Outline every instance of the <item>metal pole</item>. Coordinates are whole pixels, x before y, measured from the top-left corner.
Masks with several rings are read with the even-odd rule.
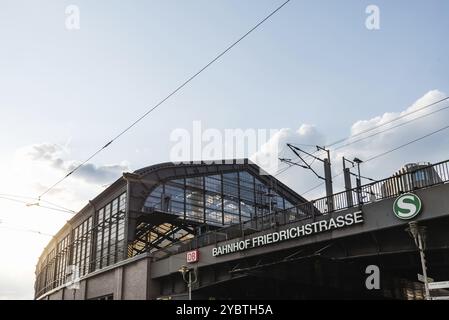
[[[271,223],[270,228],[272,228],[275,224],[272,214],[272,201],[271,194],[271,190],[270,188],[268,192],[269,202],[269,209],[270,221]]]
[[[331,169],[331,164],[330,151],[324,147],[317,146],[317,151],[321,150],[326,152],[328,157],[323,160],[324,170],[324,175],[326,194],[327,202],[327,206],[328,212],[333,212],[334,210],[333,195],[333,185]]]
[[[333,197],[333,192],[331,168],[330,158],[326,158],[325,160],[324,158],[324,166],[325,180],[325,184],[327,200],[328,212],[333,212],[334,210]]]
[[[346,162],[348,162],[352,164],[354,167],[354,163],[344,157],[343,158],[343,165],[344,179],[346,194],[347,202],[347,206],[352,208],[353,204],[352,188],[351,181],[351,175],[350,168],[346,168]]]
[[[361,163],[357,162],[358,172],[358,178],[356,182],[357,182],[358,196],[358,203],[360,207],[362,204],[362,198],[361,181],[360,164]]]
[[[425,257],[422,241],[421,234],[418,230],[417,236],[418,240],[418,247],[419,249],[421,262],[423,275],[424,279],[425,292],[426,300],[430,300],[430,295],[428,281],[427,274],[427,270],[425,261]]]
[[[360,181],[361,179],[360,164],[361,163],[358,163],[358,177]]]
[[[191,289],[192,285],[191,274],[192,271],[189,271],[189,278],[188,282],[189,294],[189,301],[192,300],[191,290],[193,289]]]

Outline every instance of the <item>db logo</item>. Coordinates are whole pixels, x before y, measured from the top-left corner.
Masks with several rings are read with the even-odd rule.
[[[195,250],[187,252],[186,257],[187,264],[188,263],[195,263],[199,261],[199,250]]]
[[[396,216],[400,219],[407,220],[412,219],[420,213],[422,208],[422,204],[420,198],[414,194],[410,193],[407,193],[402,195],[396,199],[393,205],[393,211]]]

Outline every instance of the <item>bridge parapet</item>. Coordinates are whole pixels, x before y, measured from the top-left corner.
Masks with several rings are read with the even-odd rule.
[[[408,221],[402,220],[395,216],[393,209],[394,198],[388,198],[380,201],[364,204],[361,210],[357,208],[349,208],[324,215],[306,218],[302,220],[247,234],[214,243],[206,243],[198,247],[200,259],[196,266],[200,268],[235,260],[263,255],[269,255],[279,251],[307,246],[312,244],[327,243],[334,240],[367,234],[375,233],[388,230],[398,230],[401,241],[405,239],[408,247],[413,247],[412,241],[405,231]],[[320,231],[293,237],[284,241],[271,242],[267,245],[245,248],[221,255],[214,255],[214,248],[221,247],[238,242],[243,246],[245,241],[256,239],[266,239],[271,238],[270,234],[277,233],[281,235],[281,231],[302,228],[306,225],[310,225],[324,220],[328,221],[332,219],[338,223],[340,217],[351,215],[355,218],[356,212],[364,220],[360,223],[350,223],[340,228],[326,228]],[[432,220],[444,218],[449,218],[449,184],[445,183],[417,190],[414,193],[421,198],[423,206],[422,211],[414,220],[424,224],[433,223]],[[152,277],[157,278],[176,272],[182,264],[185,264],[185,250],[181,250],[177,253],[173,252],[169,255],[157,256],[153,262]],[[432,235],[437,238],[441,235]]]
[[[364,185],[359,188],[355,188],[332,195],[333,211],[327,211],[329,197],[324,197],[289,208],[275,211],[270,215],[259,217],[215,231],[211,231],[187,241],[176,243],[153,253],[155,260],[163,259],[171,255],[189,251],[236,238],[244,238],[252,234],[269,230],[304,221],[314,221],[323,219],[322,217],[335,213],[358,210],[362,210],[365,206],[388,200],[407,192],[415,192],[440,185],[449,182],[449,159],[439,163],[420,167],[414,170],[400,172],[391,177]]]

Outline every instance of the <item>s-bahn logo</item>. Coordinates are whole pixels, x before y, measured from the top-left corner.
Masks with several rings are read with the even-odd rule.
[[[415,217],[420,213],[422,208],[422,204],[421,199],[416,195],[411,193],[407,193],[398,197],[394,202],[393,207],[393,211],[396,217],[403,220],[407,220],[411,219]]]

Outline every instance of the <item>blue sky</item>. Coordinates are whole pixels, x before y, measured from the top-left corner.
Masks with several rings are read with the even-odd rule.
[[[19,160],[36,145],[49,144],[61,145],[60,158],[66,161],[82,160],[115,135],[243,34],[283,1],[270,0],[110,1],[0,0],[0,174],[0,193],[12,192],[37,196],[37,184],[48,185],[63,173],[42,162]],[[193,120],[201,120],[205,126],[222,130],[226,128],[290,128],[293,132],[305,124],[313,125],[326,142],[350,135],[352,125],[359,121],[382,117],[385,113],[400,114],[421,98],[428,102],[449,92],[449,44],[446,40],[449,27],[449,2],[444,0],[416,1],[306,1],[292,0],[286,7],[189,85],[94,160],[95,166],[114,165],[131,169],[169,160],[169,136],[174,128],[191,128]],[[45,212],[0,202],[1,220],[26,227],[54,233],[68,217],[55,217]],[[15,287],[15,283],[4,284],[8,270],[17,270],[20,257],[0,269],[0,292],[0,298],[32,298],[33,264],[48,239],[27,233],[28,239],[38,239],[23,271],[26,282]],[[99,192],[102,187],[75,180],[60,185],[63,196],[52,196],[51,200],[77,209]],[[384,166],[370,168],[376,177],[386,176],[403,163],[418,160],[438,161],[447,158],[447,146],[436,136],[427,146],[430,152],[420,160],[402,153]],[[69,32],[65,27],[65,7],[72,3],[80,8],[81,30]],[[370,31],[365,26],[365,8],[371,3],[380,7],[380,30]],[[428,121],[420,127],[424,134],[449,118],[445,116]],[[398,143],[406,142],[411,133],[422,131],[406,129],[393,140]],[[303,179],[299,189],[315,182],[295,169],[294,174]],[[366,153],[382,151],[383,140],[367,148]],[[293,172],[284,178],[295,186]],[[0,230],[5,238],[13,231]],[[111,182],[118,176],[106,175]],[[377,118],[373,123],[382,122],[386,118]],[[439,153],[431,153],[437,145]],[[0,253],[9,249],[0,246]],[[22,183],[15,181],[20,175]]]
[[[156,133],[166,134],[174,127],[189,127],[192,120],[200,119],[212,127],[221,128],[235,127],[266,128],[298,127],[300,123],[313,123],[329,134],[346,135],[348,126],[357,119],[374,116],[383,111],[397,111],[413,102],[418,95],[434,88],[448,88],[448,42],[444,41],[449,25],[447,15],[449,4],[444,1],[413,2],[401,1],[377,1],[381,14],[381,31],[369,31],[365,27],[367,1],[292,1],[281,12],[146,121],[104,155],[103,161],[120,161],[123,154],[143,145],[134,141],[145,141],[144,145],[152,149],[161,147],[160,139],[150,139]],[[196,1],[187,1],[77,1],[81,12],[81,30],[69,32],[64,27],[64,7],[74,1],[6,1],[6,9],[0,12],[2,46],[0,83],[3,93],[0,97],[2,124],[15,138],[4,141],[5,148],[13,149],[19,145],[42,142],[56,136],[61,144],[69,138],[80,156],[86,155],[143,112],[273,9],[280,1]],[[148,162],[139,158],[129,160],[138,165]],[[162,154],[148,160],[160,161],[164,158]],[[180,116],[172,117],[174,111]]]

